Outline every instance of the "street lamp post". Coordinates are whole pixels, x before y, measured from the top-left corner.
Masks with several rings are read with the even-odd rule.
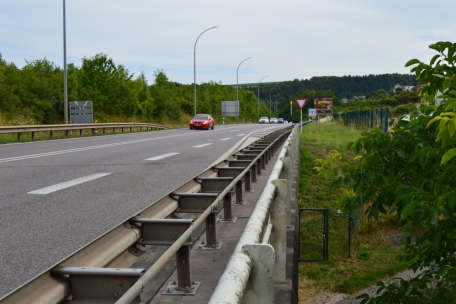
[[[259,117],[260,117],[259,113],[259,104],[260,96],[259,98],[260,88],[260,84],[262,80],[263,79],[271,75],[267,75],[263,77],[262,77],[259,82],[258,85],[258,104],[257,108],[258,108],[257,110],[258,114],[258,120],[259,122]]]
[[[289,93],[291,91],[286,90],[286,91],[281,92],[276,95],[275,111],[275,117],[277,117],[278,113],[278,97],[284,93],[287,92]]]
[[[64,63],[64,124],[68,124],[68,106],[67,85],[67,71],[66,52],[66,21],[65,14],[66,16],[65,9],[65,0],[63,0],[63,35]]]
[[[270,118],[271,116],[271,104],[272,106],[271,94],[272,90],[278,86],[276,85],[274,85],[270,90]]]
[[[250,58],[247,58],[242,61],[241,62],[238,66],[237,69],[237,78],[236,93],[236,100],[238,103],[239,105],[238,90],[238,73],[240,65],[245,61],[250,59],[253,57],[248,57]]]
[[[196,116],[196,45],[199,38],[202,34],[209,30],[213,29],[218,28],[218,26],[214,26],[214,27],[209,28],[203,31],[197,38],[195,42],[194,49],[194,116]]]

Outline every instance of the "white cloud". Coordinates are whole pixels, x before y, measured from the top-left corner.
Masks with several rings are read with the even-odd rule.
[[[239,83],[258,82],[264,75],[271,75],[263,81],[277,81],[309,78],[324,75],[357,75],[410,72],[404,65],[411,57],[427,61],[434,55],[428,48],[428,44],[441,40],[455,41],[455,31],[456,21],[452,15],[456,7],[454,0],[427,1],[357,0],[273,0],[221,0],[217,1],[199,0],[154,1],[138,0],[132,1],[110,0],[66,0],[67,40],[67,51],[68,61],[80,65],[82,56],[91,57],[98,53],[103,52],[136,74],[144,70],[150,82],[156,69],[163,69],[171,80],[183,83],[193,83],[193,61],[195,40],[202,31],[213,26],[220,27],[206,32],[199,38],[196,49],[196,60],[197,82],[218,81],[228,84],[236,83],[236,70],[240,62],[247,57],[254,57],[243,63],[239,70]],[[63,63],[62,1],[3,0],[0,12],[0,52],[6,60],[22,66],[25,59],[32,60],[46,57],[61,67]]]

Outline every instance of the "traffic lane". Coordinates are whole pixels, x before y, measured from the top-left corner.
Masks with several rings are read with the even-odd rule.
[[[0,186],[2,196],[14,198],[16,194],[21,192],[24,186],[29,187],[28,191],[44,187],[48,184],[54,184],[60,181],[69,180],[97,172],[99,166],[109,164],[122,166],[130,164],[132,160],[136,160],[133,164],[148,158],[167,153],[176,153],[195,146],[213,145],[222,150],[232,145],[232,142],[240,140],[232,132],[237,130],[228,130],[229,134],[222,134],[218,132],[196,131],[184,130],[183,134],[173,134],[169,136],[165,136],[135,140],[118,141],[114,143],[113,150],[110,145],[80,147],[79,151],[64,152],[68,150],[53,151],[49,154],[34,158],[17,159],[13,161],[3,162],[0,158],[0,177],[7,182]],[[122,155],[124,160],[118,161],[118,154]],[[214,149],[205,146],[204,149]],[[253,127],[254,131],[259,129]],[[20,167],[15,171],[15,167]],[[166,148],[168,144],[170,148]]]
[[[108,146],[101,149],[89,149],[94,146],[89,146],[87,150],[80,150],[76,152],[44,156],[11,162],[0,163],[0,175],[5,182],[0,185],[0,197],[2,197],[0,208],[6,204],[11,204],[18,199],[18,195],[65,181],[71,180],[88,175],[102,172],[101,165],[124,166],[140,164],[146,159],[168,153],[182,153],[188,149],[191,150],[196,146],[209,144],[213,147],[202,147],[204,153],[208,149],[216,149],[220,152],[227,150],[239,139],[234,136],[224,137],[228,134],[198,132],[189,132],[185,129],[184,134],[153,138],[149,141],[124,141],[119,143],[129,143],[124,145],[116,146],[112,149]],[[213,152],[205,156],[205,161],[214,161],[216,157]],[[206,164],[199,168],[195,167],[195,174],[206,168]]]
[[[177,134],[187,135],[189,131],[198,132],[208,132],[203,130],[191,130],[184,128],[186,129],[165,130],[159,131],[132,133],[124,133],[111,135],[75,138],[43,141],[23,143],[19,143],[0,145],[0,163],[2,159],[42,153],[51,153],[57,151],[76,149],[84,148],[93,146],[115,144],[120,142],[139,140],[146,140],[150,138],[159,138],[165,136],[174,136]],[[231,132],[236,129],[244,129],[255,125],[225,125],[209,132],[224,132],[228,130]]]
[[[0,227],[2,243],[0,251],[2,256],[15,258],[2,261],[0,266],[11,284],[1,285],[0,290],[5,293],[22,284],[27,280],[43,271],[132,215],[148,206],[154,201],[176,188],[172,183],[181,184],[189,180],[208,166],[208,154],[217,155],[225,150],[216,145],[220,150],[208,149],[184,153],[177,158],[171,158],[167,161],[126,165],[130,170],[112,170],[113,174],[86,184],[46,195],[34,197],[29,195],[26,200],[18,204],[4,208],[0,212],[1,223]],[[197,173],[191,172],[198,164],[202,164]],[[103,172],[112,169],[112,165],[105,165]],[[137,180],[137,176],[145,177]]]

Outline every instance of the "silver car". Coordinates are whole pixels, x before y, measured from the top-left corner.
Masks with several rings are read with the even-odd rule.
[[[273,123],[278,123],[278,122],[277,118],[271,118],[270,121],[271,125]]]
[[[268,117],[261,117],[259,121],[260,124],[268,124],[270,123]]]

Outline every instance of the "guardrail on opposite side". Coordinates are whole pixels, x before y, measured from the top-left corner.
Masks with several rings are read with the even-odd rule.
[[[140,123],[98,123],[96,124],[67,124],[45,125],[37,125],[15,126],[0,126],[0,134],[10,134],[17,133],[18,141],[20,141],[20,137],[22,133],[31,133],[33,141],[36,132],[50,132],[51,139],[54,131],[65,131],[65,136],[68,136],[68,132],[74,130],[79,130],[81,135],[83,129],[91,129],[93,134],[95,129],[102,129],[104,134],[107,128],[113,128],[113,134],[116,128],[121,128],[123,133],[125,128],[129,128],[131,133],[132,128],[139,128],[141,132],[144,127],[146,130],[161,129],[171,129],[170,127],[158,124]]]

